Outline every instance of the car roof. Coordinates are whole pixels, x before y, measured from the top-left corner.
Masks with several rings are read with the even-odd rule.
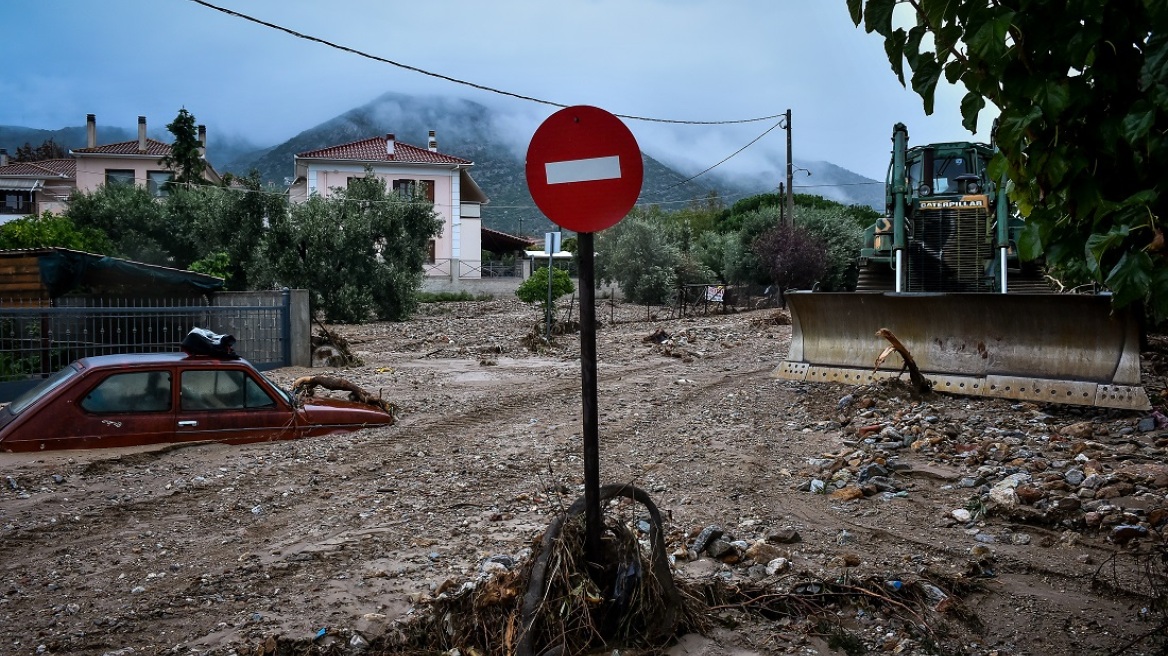
[[[181,352],[166,352],[162,353],[140,353],[116,354],[92,356],[81,358],[77,361],[82,369],[106,367],[126,367],[165,364],[172,364],[180,362],[209,363],[242,363],[246,366],[251,367],[246,361],[238,358],[222,358],[207,356],[194,356]]]

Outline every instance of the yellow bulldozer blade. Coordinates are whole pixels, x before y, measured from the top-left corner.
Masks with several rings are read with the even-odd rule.
[[[795,380],[860,384],[901,374],[903,362],[899,356],[890,357],[877,369],[874,361],[889,344],[876,333],[886,327],[898,338],[936,391],[1034,401],[1143,410],[1151,408],[1140,380],[1138,323],[1131,311],[1112,311],[1109,296],[1062,294],[1014,294],[858,292],[846,293],[794,292],[787,295],[792,318],[792,338],[787,360],[774,372],[777,377]]]

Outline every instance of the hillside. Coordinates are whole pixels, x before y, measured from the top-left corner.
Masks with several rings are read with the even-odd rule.
[[[306,130],[275,146],[262,148],[209,128],[208,157],[218,171],[245,175],[255,168],[267,182],[282,186],[293,178],[295,153],[391,133],[403,142],[425,148],[429,130],[436,130],[439,150],[475,162],[472,175],[491,200],[483,210],[484,226],[510,233],[539,234],[554,227],[536,208],[525,185],[524,160],[526,146],[534,127],[473,101],[432,96],[412,96],[391,92]],[[743,196],[775,191],[779,181],[772,172],[785,170],[785,161],[768,161],[768,173],[753,177],[722,175],[718,169],[687,183],[686,179],[698,171],[681,171],[645,152],[645,179],[639,203],[659,204],[672,209],[715,192],[730,203]],[[797,162],[797,168],[813,171],[810,177],[801,174],[795,181],[796,192],[816,194],[841,202],[883,206],[883,185],[826,162]],[[0,145],[11,152],[27,142],[35,146],[50,138],[69,149],[85,146],[85,127],[44,130],[0,125]],[[136,132],[98,124],[98,140],[102,143],[134,139]],[[171,136],[163,128],[165,121],[151,122],[150,136],[168,142]]]

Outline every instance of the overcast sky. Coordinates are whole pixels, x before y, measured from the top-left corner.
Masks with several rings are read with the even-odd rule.
[[[210,0],[215,4],[343,46],[450,77],[558,103],[595,105],[613,113],[690,121],[728,121],[793,112],[794,159],[799,162],[828,161],[871,178],[884,179],[893,123],[908,124],[911,144],[971,138],[960,126],[959,89],[939,89],[936,114],[926,118],[919,97],[899,85],[886,60],[881,39],[852,25],[844,0],[433,0],[418,3],[389,0]],[[525,139],[555,108],[455,84],[305,40],[184,0],[2,0],[0,52],[0,124],[54,129],[82,125],[86,113],[95,113],[99,124],[135,129],[137,116],[146,115],[151,129],[168,124],[182,105],[208,126],[211,151],[216,133],[245,136],[260,146],[273,145],[387,92],[465,97],[511,114]],[[718,162],[773,126],[774,120],[735,126],[666,126],[638,121],[626,121],[646,153],[699,170]],[[785,132],[776,128],[724,167],[773,168],[778,181],[785,152]],[[989,112],[976,139],[988,141]],[[798,185],[814,185],[814,175],[796,181]]]

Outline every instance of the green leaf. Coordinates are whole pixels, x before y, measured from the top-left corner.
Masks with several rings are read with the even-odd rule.
[[[1148,39],[1145,49],[1144,63],[1140,73],[1141,83],[1141,90],[1146,90],[1156,84],[1164,85],[1164,80],[1168,80],[1168,33],[1158,33],[1153,35]]]
[[[985,100],[980,94],[970,91],[964,97],[961,102],[962,126],[972,133],[976,133],[977,119],[980,112],[985,106]]]
[[[1129,234],[1131,230],[1126,226],[1116,226],[1106,233],[1098,233],[1090,235],[1086,242],[1087,267],[1090,273],[1098,278],[1101,278],[1101,263],[1104,256],[1111,249],[1120,246]]]
[[[885,50],[893,70],[902,86],[905,86],[905,81],[903,69],[904,57],[904,51],[907,35],[904,30],[898,28],[892,35],[885,40]]]
[[[967,44],[970,54],[983,58],[992,60],[1000,58],[1007,50],[1006,38],[1015,16],[1014,12],[1007,11],[983,23],[968,36]]]
[[[851,18],[856,26],[860,25],[862,18],[862,0],[847,0],[847,5]]]
[[[932,30],[942,26],[947,16],[951,17],[952,13],[950,5],[958,4],[949,0],[921,0],[920,5],[926,21],[928,25]]]
[[[1126,252],[1107,277],[1106,284],[1114,293],[1113,301],[1114,307],[1121,308],[1133,302],[1145,299],[1151,287],[1153,264],[1149,255],[1144,252]]]
[[[1043,115],[1052,120],[1058,120],[1069,104],[1071,98],[1069,90],[1065,81],[1061,83],[1049,79],[1040,85],[1034,103],[1041,107]]]
[[[875,32],[887,38],[892,35],[892,17],[896,4],[896,0],[868,0],[864,14],[866,32]]]
[[[1122,130],[1125,140],[1134,147],[1139,148],[1142,141],[1146,139],[1154,126],[1156,115],[1156,110],[1143,100],[1135,102],[1132,109],[1122,121]]]
[[[942,71],[940,66],[931,53],[924,53],[913,68],[912,85],[913,90],[923,99],[925,115],[932,115],[934,110],[934,101],[935,89],[941,76]]]
[[[934,41],[935,49],[941,61],[947,60],[954,48],[963,36],[962,30],[960,26],[954,24],[950,24],[934,30]]]
[[[1042,256],[1043,252],[1042,241],[1039,226],[1035,223],[1027,222],[1023,229],[1020,233],[1018,238],[1017,245],[1020,258],[1025,261],[1032,261]]]

